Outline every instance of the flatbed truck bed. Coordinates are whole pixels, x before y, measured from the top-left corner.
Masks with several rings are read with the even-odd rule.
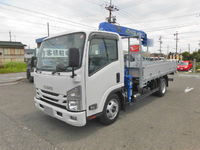
[[[177,69],[177,63],[172,61],[143,61],[142,64],[142,75],[141,77],[142,87],[146,86],[147,82],[148,82],[157,78],[163,77],[163,76],[174,73]],[[140,67],[139,61],[133,61],[135,62],[130,62],[130,67],[127,67],[128,71],[129,69],[129,74],[132,75],[134,80],[137,81],[138,81],[140,76],[139,73]]]

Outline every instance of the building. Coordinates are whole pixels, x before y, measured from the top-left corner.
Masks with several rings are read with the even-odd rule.
[[[37,44],[37,48],[39,48],[42,42],[45,38],[48,38],[46,37],[42,37],[44,38],[39,38],[35,40]]]
[[[36,56],[37,58],[37,54],[39,50],[41,44],[44,39],[48,37],[41,37],[43,38],[39,38],[34,41],[37,43]]]
[[[24,58],[26,62],[32,58],[30,57],[36,56],[36,49],[24,49]]]
[[[20,62],[24,62],[24,47],[27,45],[25,45],[20,42],[16,42],[4,41],[0,41],[0,65],[2,65],[7,62],[12,61]]]
[[[162,53],[152,53],[151,52],[150,57],[164,57],[166,56]]]

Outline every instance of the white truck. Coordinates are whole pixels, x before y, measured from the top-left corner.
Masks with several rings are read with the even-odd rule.
[[[142,59],[142,41],[140,32],[137,33],[130,36],[120,36],[118,33],[105,31],[89,31],[85,32],[82,31],[78,32],[74,32],[66,33],[47,38],[42,43],[37,58],[37,65],[34,74],[34,81],[36,89],[36,95],[34,98],[35,106],[46,114],[63,121],[73,126],[84,126],[88,120],[96,118],[102,123],[108,125],[114,123],[118,117],[120,110],[125,110],[125,106],[145,97],[152,94],[162,96],[166,93],[166,88],[168,85],[168,81],[172,80],[167,75],[175,72],[177,68],[176,62],[159,61],[157,62],[143,61],[143,59],[132,61],[129,59],[125,62],[123,53],[122,40],[124,38],[137,38],[140,45],[140,53],[138,54]]]

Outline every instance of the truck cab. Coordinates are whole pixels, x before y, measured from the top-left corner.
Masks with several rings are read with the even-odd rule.
[[[87,120],[95,118],[99,116],[105,116],[100,118],[100,121],[106,124],[114,122],[117,117],[120,107],[121,100],[119,99],[121,91],[124,86],[124,61],[121,38],[120,38],[119,34],[101,31],[91,31],[89,32],[78,32],[66,33],[47,38],[43,41],[38,53],[37,64],[34,74],[34,79],[36,90],[36,95],[34,98],[36,107],[47,114],[74,126],[84,126]],[[78,56],[78,64],[74,66],[69,64]],[[111,118],[106,120],[105,118]]]

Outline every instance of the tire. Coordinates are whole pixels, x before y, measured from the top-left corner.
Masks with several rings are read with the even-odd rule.
[[[117,119],[119,115],[121,107],[119,98],[116,94],[113,94],[109,96],[108,97],[104,106],[104,108],[101,116],[98,118],[99,122],[105,125],[109,125],[115,122]]]
[[[33,77],[31,76],[30,75],[28,79],[30,83],[33,83],[34,81]]]
[[[31,76],[30,72],[27,72],[27,78],[31,84],[32,82],[33,84],[34,80],[32,76]]]
[[[133,90],[134,92],[138,92],[138,86],[137,88],[138,84],[134,83],[133,84]]]
[[[150,87],[151,91],[152,90],[156,88],[157,88],[157,81],[156,80],[152,80]],[[157,92],[155,92],[151,95],[157,96]]]
[[[157,96],[162,97],[165,95],[167,88],[166,84],[166,80],[163,78],[162,77],[159,81],[158,86],[159,86],[159,90],[155,93],[157,93]]]

